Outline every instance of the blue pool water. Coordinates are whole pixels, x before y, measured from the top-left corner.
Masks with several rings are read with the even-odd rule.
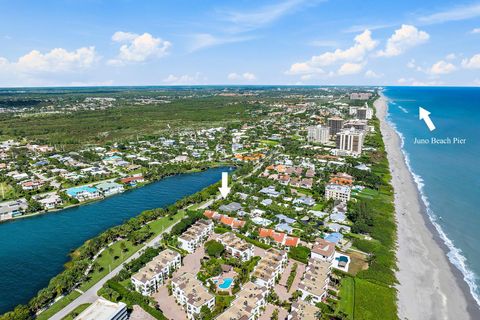
[[[448,248],[447,255],[450,261],[462,274],[475,300],[480,304],[480,246],[480,234],[477,229],[480,224],[480,199],[479,195],[480,185],[480,141],[479,137],[480,109],[480,88],[440,87],[387,87],[384,92],[389,101],[389,120],[396,128],[403,140],[403,150],[407,158],[407,163],[414,176],[428,214],[438,233]],[[465,144],[432,144],[424,145],[415,143],[415,138],[433,138],[458,138],[467,139]],[[437,129],[430,132],[423,121],[418,118],[418,107],[422,107],[431,112],[430,116]]]
[[[223,278],[223,282],[217,286],[221,289],[229,289],[233,282],[233,278]],[[218,283],[218,280],[213,281],[216,283]]]
[[[22,219],[0,224],[0,314],[12,309],[18,304],[27,303],[39,290],[48,285],[49,280],[63,270],[63,266],[69,259],[68,254],[87,240],[93,237],[112,226],[118,225],[145,210],[166,206],[186,196],[194,193],[220,180],[221,172],[228,168],[214,168],[201,172],[172,176],[146,186],[111,197],[101,201],[44,215]]]

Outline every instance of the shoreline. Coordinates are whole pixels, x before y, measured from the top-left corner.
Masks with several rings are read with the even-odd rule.
[[[64,207],[49,209],[45,209],[41,210],[31,213],[13,217],[10,219],[0,221],[0,225],[4,223],[13,222],[22,219],[31,218],[41,216],[52,213],[57,213],[69,209],[100,202],[106,199],[131,191],[141,188],[162,180],[162,179],[180,174],[184,174],[201,172],[208,169],[213,168],[224,166],[233,166],[232,164],[224,163],[218,163],[214,165],[204,168],[193,168],[184,172],[181,172],[173,174],[168,174],[158,179],[149,180],[136,186],[125,189],[121,192],[95,199],[93,199],[73,204],[70,204]],[[92,185],[102,182],[98,181],[86,185]],[[111,178],[112,181],[118,178]],[[11,201],[10,199],[5,201]]]
[[[381,95],[374,103],[380,125],[392,177],[392,183],[395,193],[395,207],[397,226],[397,250],[396,255],[398,268],[396,275],[399,283],[396,287],[398,291],[397,299],[399,319],[480,319],[480,310],[467,285],[460,270],[452,265],[447,256],[449,251],[429,217],[426,207],[412,173],[408,167],[402,147],[402,140],[397,131],[386,119],[388,106],[385,96]]]

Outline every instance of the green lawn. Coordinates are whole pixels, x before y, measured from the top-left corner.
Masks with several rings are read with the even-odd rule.
[[[125,240],[118,241],[102,252],[101,256],[97,258],[96,262],[98,266],[93,273],[90,273],[90,280],[84,283],[80,286],[80,290],[86,291],[112,270],[118,266],[142,247],[142,244],[135,246],[129,241],[125,239]],[[180,211],[172,217],[166,217],[153,221],[149,225],[153,234],[151,238],[156,236],[173,224],[181,219],[185,215],[185,211]],[[122,243],[125,244],[126,251],[122,251]]]
[[[380,194],[379,193],[377,190],[366,188],[359,192],[355,192],[354,191],[353,196],[368,199],[372,199]]]
[[[55,314],[81,295],[80,293],[76,291],[72,291],[72,292],[63,298],[56,302],[48,309],[43,312],[39,315],[38,315],[36,319],[39,320],[47,320],[49,319]]]
[[[341,311],[348,315],[348,319],[354,319],[355,291],[355,281],[353,277],[345,276],[341,281],[339,296],[338,311]]]
[[[311,209],[311,210],[318,211],[322,211],[324,208],[324,203],[318,203],[314,205]]]
[[[80,305],[71,312],[66,316],[63,318],[61,319],[64,320],[72,320],[77,316],[83,311],[91,305],[90,303],[88,303]]]
[[[1,182],[0,185],[0,201],[17,198],[17,196],[14,188],[12,187],[8,184],[4,182]]]
[[[261,143],[271,146],[275,146],[280,143],[278,141],[268,140],[260,140],[260,144]]]
[[[392,319],[397,319],[397,309],[395,304],[396,298],[394,289],[385,286],[379,285],[357,277],[355,278],[354,311],[355,320],[373,320],[380,319],[387,320]]]

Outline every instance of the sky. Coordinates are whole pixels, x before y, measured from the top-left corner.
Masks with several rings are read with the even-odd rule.
[[[205,85],[209,84],[262,85],[411,85],[480,86],[480,1],[460,0],[455,1],[427,0],[420,1],[332,0],[282,0],[276,1],[246,0],[224,1],[202,0],[114,0],[14,1],[0,0],[0,87],[47,86],[148,85]]]

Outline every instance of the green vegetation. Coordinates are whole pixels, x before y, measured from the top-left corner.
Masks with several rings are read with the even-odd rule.
[[[383,319],[387,320],[392,319],[397,319],[396,295],[394,289],[379,285],[366,280],[356,278],[355,283],[354,320]]]
[[[48,320],[52,316],[58,312],[81,295],[78,291],[73,291],[58,301],[56,302],[47,309],[37,316],[37,320]],[[10,318],[7,318],[8,314],[6,314],[7,319],[15,319],[14,317]]]
[[[287,292],[290,291],[291,288],[295,279],[297,271],[298,265],[299,264],[295,263],[293,265],[290,273],[287,280]]]
[[[305,264],[309,262],[308,261],[310,254],[310,249],[306,247],[300,245],[296,247],[291,247],[288,253],[289,258],[296,260]]]
[[[120,142],[140,136],[140,137],[157,134],[175,127],[185,128],[190,127],[195,128],[209,126],[224,126],[226,122],[238,122],[247,118],[247,112],[252,106],[241,102],[241,98],[207,97],[188,98],[175,100],[169,103],[146,105],[134,105],[126,100],[120,106],[104,110],[82,111],[72,113],[44,114],[25,114],[20,122],[13,114],[0,114],[0,138],[4,140],[11,138],[21,139],[22,138],[47,143],[51,145],[61,145],[68,149],[75,149],[86,143],[93,143],[102,144],[106,142]],[[239,103],[232,103],[232,99],[237,101]]]
[[[210,240],[205,243],[205,249],[207,254],[211,257],[216,257],[216,258],[220,257],[225,250],[225,247],[219,242],[214,240]]]
[[[354,278],[349,276],[345,276],[341,281],[339,294],[338,311],[345,313],[348,317],[348,319],[354,319],[355,291],[355,282]]]
[[[63,320],[72,320],[76,317],[82,312],[90,306],[92,304],[87,303],[86,304],[82,304],[75,308],[75,309],[62,319]]]

